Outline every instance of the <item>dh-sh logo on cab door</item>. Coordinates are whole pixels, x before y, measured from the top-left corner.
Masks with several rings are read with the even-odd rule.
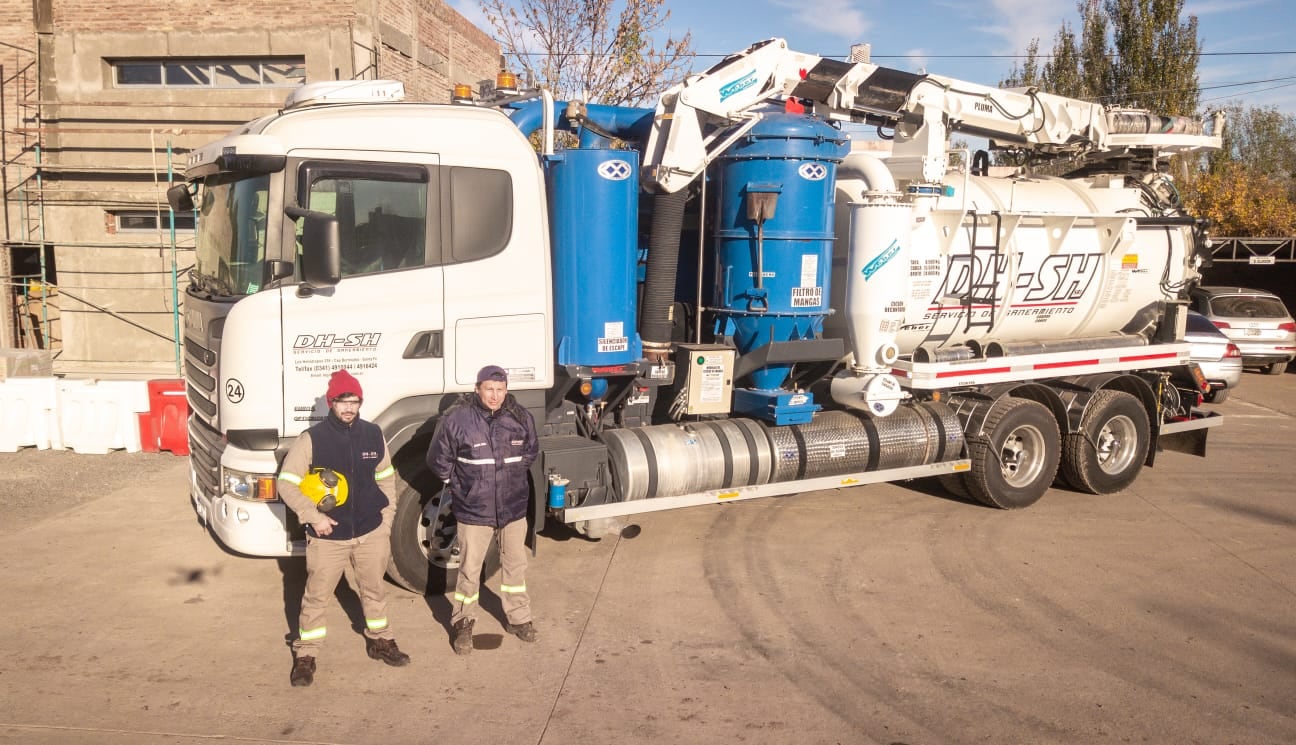
[[[631,175],[632,169],[629,163],[623,160],[617,159],[603,162],[598,166],[597,171],[598,175],[608,180],[615,181],[620,181],[628,179]]]
[[[825,179],[829,170],[822,164],[814,162],[802,164],[798,170],[799,175],[804,179],[811,181],[819,181]]]

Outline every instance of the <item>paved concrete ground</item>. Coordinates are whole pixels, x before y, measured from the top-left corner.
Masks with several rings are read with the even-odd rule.
[[[330,615],[331,635],[313,688],[289,688],[290,649],[302,571],[301,562],[246,559],[225,554],[197,525],[187,500],[185,460],[148,460],[140,483],[98,493],[90,484],[69,510],[0,535],[0,743],[192,745],[208,741],[295,743],[1044,743],[1296,743],[1296,505],[1291,484],[1296,455],[1296,376],[1247,375],[1236,396],[1219,408],[1232,418],[1214,433],[1207,460],[1167,453],[1125,493],[1101,498],[1056,490],[1031,509],[1008,514],[944,498],[924,485],[868,487],[645,515],[636,539],[544,540],[529,579],[542,636],[534,646],[501,634],[498,602],[487,599],[474,655],[457,659],[445,638],[448,603],[393,592],[391,618],[412,666],[393,670],[365,657],[353,596]],[[12,467],[21,454],[0,455],[0,471]]]

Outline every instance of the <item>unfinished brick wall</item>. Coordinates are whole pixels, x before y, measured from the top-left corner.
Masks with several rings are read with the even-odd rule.
[[[14,234],[4,238],[12,245],[44,242],[53,247],[60,331],[55,335],[64,372],[97,370],[106,366],[168,369],[173,365],[171,259],[166,231],[127,234],[114,230],[113,210],[159,209],[169,169],[191,148],[216,138],[239,123],[278,109],[288,91],[284,88],[124,87],[114,85],[110,59],[304,56],[308,82],[339,78],[393,78],[403,81],[411,100],[446,102],[453,85],[493,79],[498,66],[499,45],[441,0],[312,0],[308,4],[245,0],[0,0],[0,65],[4,71],[4,118],[11,166],[6,203]],[[35,144],[39,144],[44,174],[31,199],[15,199],[18,178],[33,186]],[[179,265],[191,264],[192,236],[180,236]],[[0,260],[0,286],[14,273]],[[19,69],[30,75],[25,88],[14,80]],[[13,326],[0,312],[0,330]]]
[[[484,31],[474,26],[460,14],[440,0],[378,0],[379,76],[405,81],[408,98],[421,101],[448,102],[453,85],[463,83],[476,87],[482,81],[493,80],[498,70],[500,51],[498,44]]]
[[[181,2],[166,2],[162,0],[35,0],[51,6],[54,27],[63,32],[86,31],[98,32],[168,30],[204,31],[278,27],[335,26],[352,22],[359,12],[371,5],[370,0],[312,0],[307,4],[258,0],[185,0]]]

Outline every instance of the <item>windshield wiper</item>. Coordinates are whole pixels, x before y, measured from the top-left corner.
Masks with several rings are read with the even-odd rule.
[[[210,298],[217,296],[220,292],[220,287],[214,277],[200,273],[195,269],[190,271],[190,280],[192,285],[196,288],[198,292],[204,294]]]

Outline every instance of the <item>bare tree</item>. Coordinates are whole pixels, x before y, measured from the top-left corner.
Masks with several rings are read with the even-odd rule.
[[[591,102],[613,105],[641,103],[683,77],[691,67],[694,57],[691,34],[659,41],[655,37],[671,15],[663,6],[663,0],[481,0],[481,7],[510,64],[515,66],[527,84],[547,87],[559,99],[577,98]]]

